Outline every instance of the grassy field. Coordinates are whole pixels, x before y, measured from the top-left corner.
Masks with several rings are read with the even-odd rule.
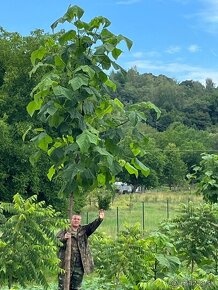
[[[184,192],[166,192],[148,191],[145,193],[141,193],[125,194],[116,196],[112,204],[110,209],[106,211],[105,215],[105,219],[103,223],[99,228],[98,231],[105,232],[110,235],[114,236],[127,225],[139,224],[142,229],[146,231],[150,231],[156,228],[160,222],[168,218],[172,218],[176,216],[179,212],[179,208],[182,203],[187,203],[191,201],[197,204],[202,201],[202,198],[193,194]],[[83,213],[83,223],[93,220],[97,215],[98,209],[97,211],[96,203],[93,201],[91,206],[87,207]]]

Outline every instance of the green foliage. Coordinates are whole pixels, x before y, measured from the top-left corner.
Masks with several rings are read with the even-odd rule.
[[[16,194],[13,199],[13,203],[1,203],[0,208],[6,219],[5,223],[0,224],[0,279],[2,283],[7,283],[10,288],[15,283],[17,283],[24,287],[29,282],[35,282],[42,285],[46,290],[48,287],[48,281],[46,275],[49,269],[53,274],[58,272],[58,265],[59,261],[57,257],[57,240],[55,234],[58,228],[65,226],[67,224],[59,218],[59,214],[50,206],[45,207],[45,202],[36,202],[36,196],[33,196],[25,200],[18,194]]]
[[[63,182],[60,192],[66,195],[94,189],[99,186],[103,186],[113,182],[116,175],[123,170],[127,170],[128,173],[137,176],[140,170],[144,175],[149,175],[149,170],[140,160],[144,150],[140,150],[139,142],[144,138],[137,128],[137,124],[147,120],[146,112],[153,109],[159,116],[160,112],[150,101],[131,105],[126,108],[117,98],[112,99],[111,94],[117,87],[105,72],[113,68],[122,72],[124,70],[115,62],[121,53],[120,44],[124,40],[129,50],[133,42],[121,35],[115,35],[107,29],[111,22],[103,17],[95,17],[89,23],[81,20],[84,12],[79,6],[70,6],[64,16],[59,19],[52,26],[53,30],[60,24],[67,22],[72,23],[72,29],[67,32],[63,30],[53,37],[48,37],[43,45],[32,53],[31,59],[33,66],[31,75],[43,68],[45,73],[39,82],[32,91],[33,99],[26,108],[31,117],[36,111],[42,125],[37,134],[32,140],[41,151],[47,152],[50,157],[52,165],[48,174],[49,179],[60,176]],[[129,128],[129,134],[127,137],[123,128]],[[133,138],[130,145],[129,138]]]
[[[217,270],[217,245],[218,241],[217,232],[217,207],[213,205],[202,204],[198,207],[194,207],[190,202],[188,205],[182,205],[183,211],[177,217],[162,224],[159,231],[153,232],[144,236],[137,227],[128,227],[117,236],[114,240],[104,235],[95,235],[92,240],[92,245],[94,252],[97,273],[104,278],[105,282],[111,282],[111,289],[181,289],[185,290],[194,289],[216,289],[218,281]]]
[[[202,268],[198,268],[192,273],[190,273],[185,270],[187,269],[183,269],[180,273],[175,275],[172,277],[166,278],[165,281],[171,288],[169,289],[176,289],[187,290],[191,289],[198,290],[213,290],[217,289],[218,283],[218,276],[211,273],[208,273],[201,269]]]
[[[80,195],[76,194],[78,195],[74,195],[74,198],[73,211],[77,213],[81,213],[82,209],[83,209],[87,202],[87,194],[81,193]]]
[[[218,201],[218,155],[216,154],[202,154],[202,159],[199,165],[200,166],[195,166],[194,169],[195,174],[191,176],[188,176],[192,179],[192,177],[197,178],[198,184],[198,193],[199,193],[203,194],[204,200],[208,201],[206,202],[217,203]]]
[[[29,74],[31,67],[31,63],[30,58],[31,52],[37,48],[43,40],[43,35],[42,31],[38,31],[29,36],[24,37],[15,32],[16,33],[10,33],[0,28],[0,61],[3,72],[2,79],[0,89],[0,117],[1,119],[5,113],[8,117],[8,123],[13,124],[22,121],[29,121],[30,118],[27,116],[25,108],[30,100],[30,93],[35,84],[37,77],[30,79]]]
[[[92,245],[94,256],[96,257],[95,262],[97,268],[99,273],[103,277],[105,277],[105,281],[111,281],[112,284],[117,286],[122,285],[123,289],[132,289],[130,285],[134,285],[147,274],[146,273],[144,260],[145,250],[143,246],[143,241],[140,237],[141,235],[138,229],[134,228],[136,229],[131,229],[127,238],[125,233],[120,235],[116,240],[112,240],[111,238],[104,236],[95,235],[92,241]]]
[[[93,274],[94,275],[91,275],[84,277],[84,279],[81,290],[97,290],[95,289],[102,290],[109,290],[113,289],[113,284],[110,282],[109,281],[107,282],[101,277],[97,275]],[[118,290],[118,288],[116,289]]]
[[[184,125],[180,122],[174,122],[163,132],[154,136],[161,148],[165,148],[166,147],[168,143],[174,143],[178,149],[179,148],[180,148],[182,155],[188,154],[195,158],[198,157],[197,161],[195,161],[196,165],[200,159],[200,153],[204,152],[213,147],[212,146],[210,135],[209,132],[205,131],[200,131],[189,127]],[[184,160],[184,161],[188,161],[187,156]]]
[[[163,280],[159,278],[153,281],[143,282],[139,283],[139,289],[144,290],[142,289],[153,290],[164,290],[164,289],[168,290],[172,289],[170,285],[169,285]]]
[[[99,191],[98,190],[97,196],[98,208],[101,209],[107,210],[110,209],[110,205],[114,196],[114,192],[107,190],[109,191],[105,190],[101,191],[103,190]]]
[[[31,62],[30,58],[31,52],[38,47],[45,37],[42,31],[39,30],[32,33],[31,36],[22,36],[17,33],[9,33],[0,28],[0,61],[3,70],[2,81],[0,88],[0,183],[0,191],[1,201],[11,202],[14,194],[20,191],[25,198],[37,194],[39,200],[45,200],[47,204],[51,204],[58,208],[63,207],[63,204],[57,196],[57,193],[60,187],[60,183],[56,180],[51,182],[47,179],[46,174],[49,168],[48,158],[44,154],[41,158],[37,166],[33,168],[29,161],[29,157],[35,150],[34,146],[28,142],[28,139],[34,136],[30,128],[39,127],[39,122],[35,118],[31,118],[26,112],[26,106],[30,100],[30,93],[40,75],[39,73],[34,75],[30,80],[29,73],[31,66]],[[30,133],[24,141],[22,137],[28,129]]]
[[[198,290],[213,290],[217,289],[218,283],[218,276],[216,276],[212,274],[208,274],[200,269],[199,270],[195,272],[190,275],[190,274],[185,273],[185,271],[177,275],[173,275],[173,277],[168,277],[164,279],[151,280],[147,282],[143,282],[139,283],[139,290],[144,290],[142,289],[151,290],[161,289],[176,290],[191,290],[189,289]]]
[[[206,130],[214,125],[217,121],[217,94],[218,88],[217,88],[209,82],[206,90],[202,84],[196,81],[184,81],[180,83],[163,75],[155,76],[151,73],[145,73],[141,74],[138,72],[136,67],[135,67],[128,70],[126,77],[121,76],[119,72],[112,72],[112,78],[117,85],[117,91],[113,96],[118,97],[125,103],[134,103],[149,100],[159,107],[162,113],[159,119],[153,118],[153,114],[151,113],[148,120],[149,124],[163,133],[172,123],[179,122],[191,128],[202,130]]]
[[[179,150],[177,149],[175,144],[171,143],[167,145],[166,150],[166,160],[164,165],[163,172],[165,177],[165,181],[166,183],[170,188],[178,186],[184,183],[184,179],[187,172],[186,171],[186,166],[182,159],[181,158]]]
[[[178,269],[180,264],[180,260],[176,257],[176,250],[174,246],[170,241],[168,236],[160,232],[156,231],[156,232],[150,234],[147,240],[149,247],[149,251],[151,255],[151,260],[153,264],[152,269],[153,275],[153,279],[156,280],[159,278],[170,275],[171,272],[176,272]]]
[[[22,197],[28,197],[32,195],[37,195],[39,200],[44,200],[47,204],[51,204],[56,208],[65,208],[64,204],[57,195],[61,185],[60,180],[56,179],[56,180],[49,181],[46,175],[49,168],[49,162],[47,154],[42,154],[38,162],[37,166],[33,167],[29,161],[29,155],[33,153],[35,149],[33,145],[28,142],[23,142],[21,138],[23,133],[30,124],[22,122],[11,125],[8,124],[7,118],[4,119],[0,119],[0,157],[1,161],[0,166],[0,200],[3,201],[12,202],[13,195],[17,192],[22,192]]]
[[[180,263],[178,259],[174,255],[175,253],[173,245],[169,241],[166,236],[156,233],[148,237],[144,237],[138,227],[126,227],[126,230],[122,231],[115,240],[105,236],[95,235],[92,241],[92,244],[95,255],[95,261],[98,272],[101,276],[105,278],[105,281],[111,281],[113,285],[122,286],[122,289],[135,289],[137,284],[144,280],[149,280],[155,277],[166,275],[171,271],[175,271]]]
[[[181,214],[174,219],[170,220],[163,228],[169,233],[167,234],[171,237],[176,248],[177,249],[179,258],[183,261],[187,267],[190,267],[190,272],[192,273],[196,266],[201,267],[207,267],[208,262],[215,267],[209,270],[213,271],[217,275],[217,253],[216,249],[218,245],[217,225],[218,223],[218,208],[214,205],[202,204],[196,208],[190,201],[188,205],[182,205],[182,210]]]

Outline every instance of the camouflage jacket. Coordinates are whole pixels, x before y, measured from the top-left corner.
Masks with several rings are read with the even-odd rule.
[[[78,228],[77,232],[78,242],[78,246],[80,253],[84,271],[87,274],[93,271],[94,267],[94,264],[89,245],[88,241],[88,237],[96,230],[103,220],[99,218],[97,218],[92,222],[86,225],[83,225]],[[65,258],[66,242],[68,241],[64,238],[64,234],[68,231],[64,230],[59,232],[57,236],[60,241],[62,242],[62,246],[59,249],[59,251],[58,256],[61,262],[60,265],[61,268],[64,268]],[[73,255],[73,251],[72,250],[71,255]]]

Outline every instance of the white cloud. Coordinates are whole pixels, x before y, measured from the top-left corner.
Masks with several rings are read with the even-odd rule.
[[[212,80],[217,87],[218,85],[218,70],[216,71],[214,70],[201,67],[193,67],[193,70],[190,70],[186,72],[184,72],[183,77],[183,79],[187,79],[201,82],[204,86],[205,84],[205,80],[209,78],[209,79],[213,79]]]
[[[142,0],[123,0],[121,1],[117,1],[116,4],[121,5],[131,5],[139,2]]]
[[[218,33],[218,1],[216,0],[201,0],[202,4],[203,2],[204,7],[197,15],[203,23],[205,26],[205,30],[211,33]]]
[[[156,58],[161,56],[161,55],[158,51],[152,50],[150,51],[148,51],[145,53],[146,57],[152,58]]]
[[[136,52],[132,53],[132,56],[135,58],[139,58],[143,57],[144,53],[139,51],[140,52]]]
[[[179,46],[171,46],[165,51],[170,54],[174,54],[180,51],[181,49],[181,47]]]
[[[190,51],[191,53],[195,53],[199,51],[200,49],[198,45],[193,44],[191,45],[187,48],[189,52]]]
[[[148,60],[140,59],[142,60],[137,60],[126,62],[125,67],[128,69],[132,67],[136,66],[140,73],[149,73],[158,74],[156,75],[162,74],[172,78],[175,79],[180,82],[186,80],[191,80],[198,81],[205,85],[205,80],[208,78],[212,79],[215,84],[218,85],[218,70],[214,70],[199,66],[193,66],[185,63],[175,62],[164,62],[160,61]]]
[[[160,53],[154,50],[152,52],[152,50],[150,51],[143,51],[145,52],[141,51],[131,52],[130,55],[131,57],[139,59],[137,58],[157,58],[161,56]]]

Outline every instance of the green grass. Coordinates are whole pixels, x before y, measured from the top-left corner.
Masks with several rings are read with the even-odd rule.
[[[44,290],[44,287],[35,285],[32,285],[26,288],[24,288],[20,286],[13,286],[10,290]],[[49,290],[56,290],[57,288],[57,284],[52,283],[50,287],[49,286]],[[4,287],[0,288],[2,290],[8,290],[10,289],[7,287]]]
[[[197,204],[202,201],[202,198],[186,192],[166,192],[148,191],[148,192],[139,194],[139,193],[120,195],[116,196],[110,209],[105,212],[105,219],[104,221],[97,231],[104,232],[113,237],[116,236],[119,231],[125,228],[125,225],[130,225],[139,224],[142,230],[149,231],[153,230],[158,227],[159,223],[166,219],[175,217],[179,212],[180,205],[183,203],[187,203],[191,201]],[[83,211],[83,223],[86,223],[94,219],[98,213],[96,200],[93,200],[89,206]]]

